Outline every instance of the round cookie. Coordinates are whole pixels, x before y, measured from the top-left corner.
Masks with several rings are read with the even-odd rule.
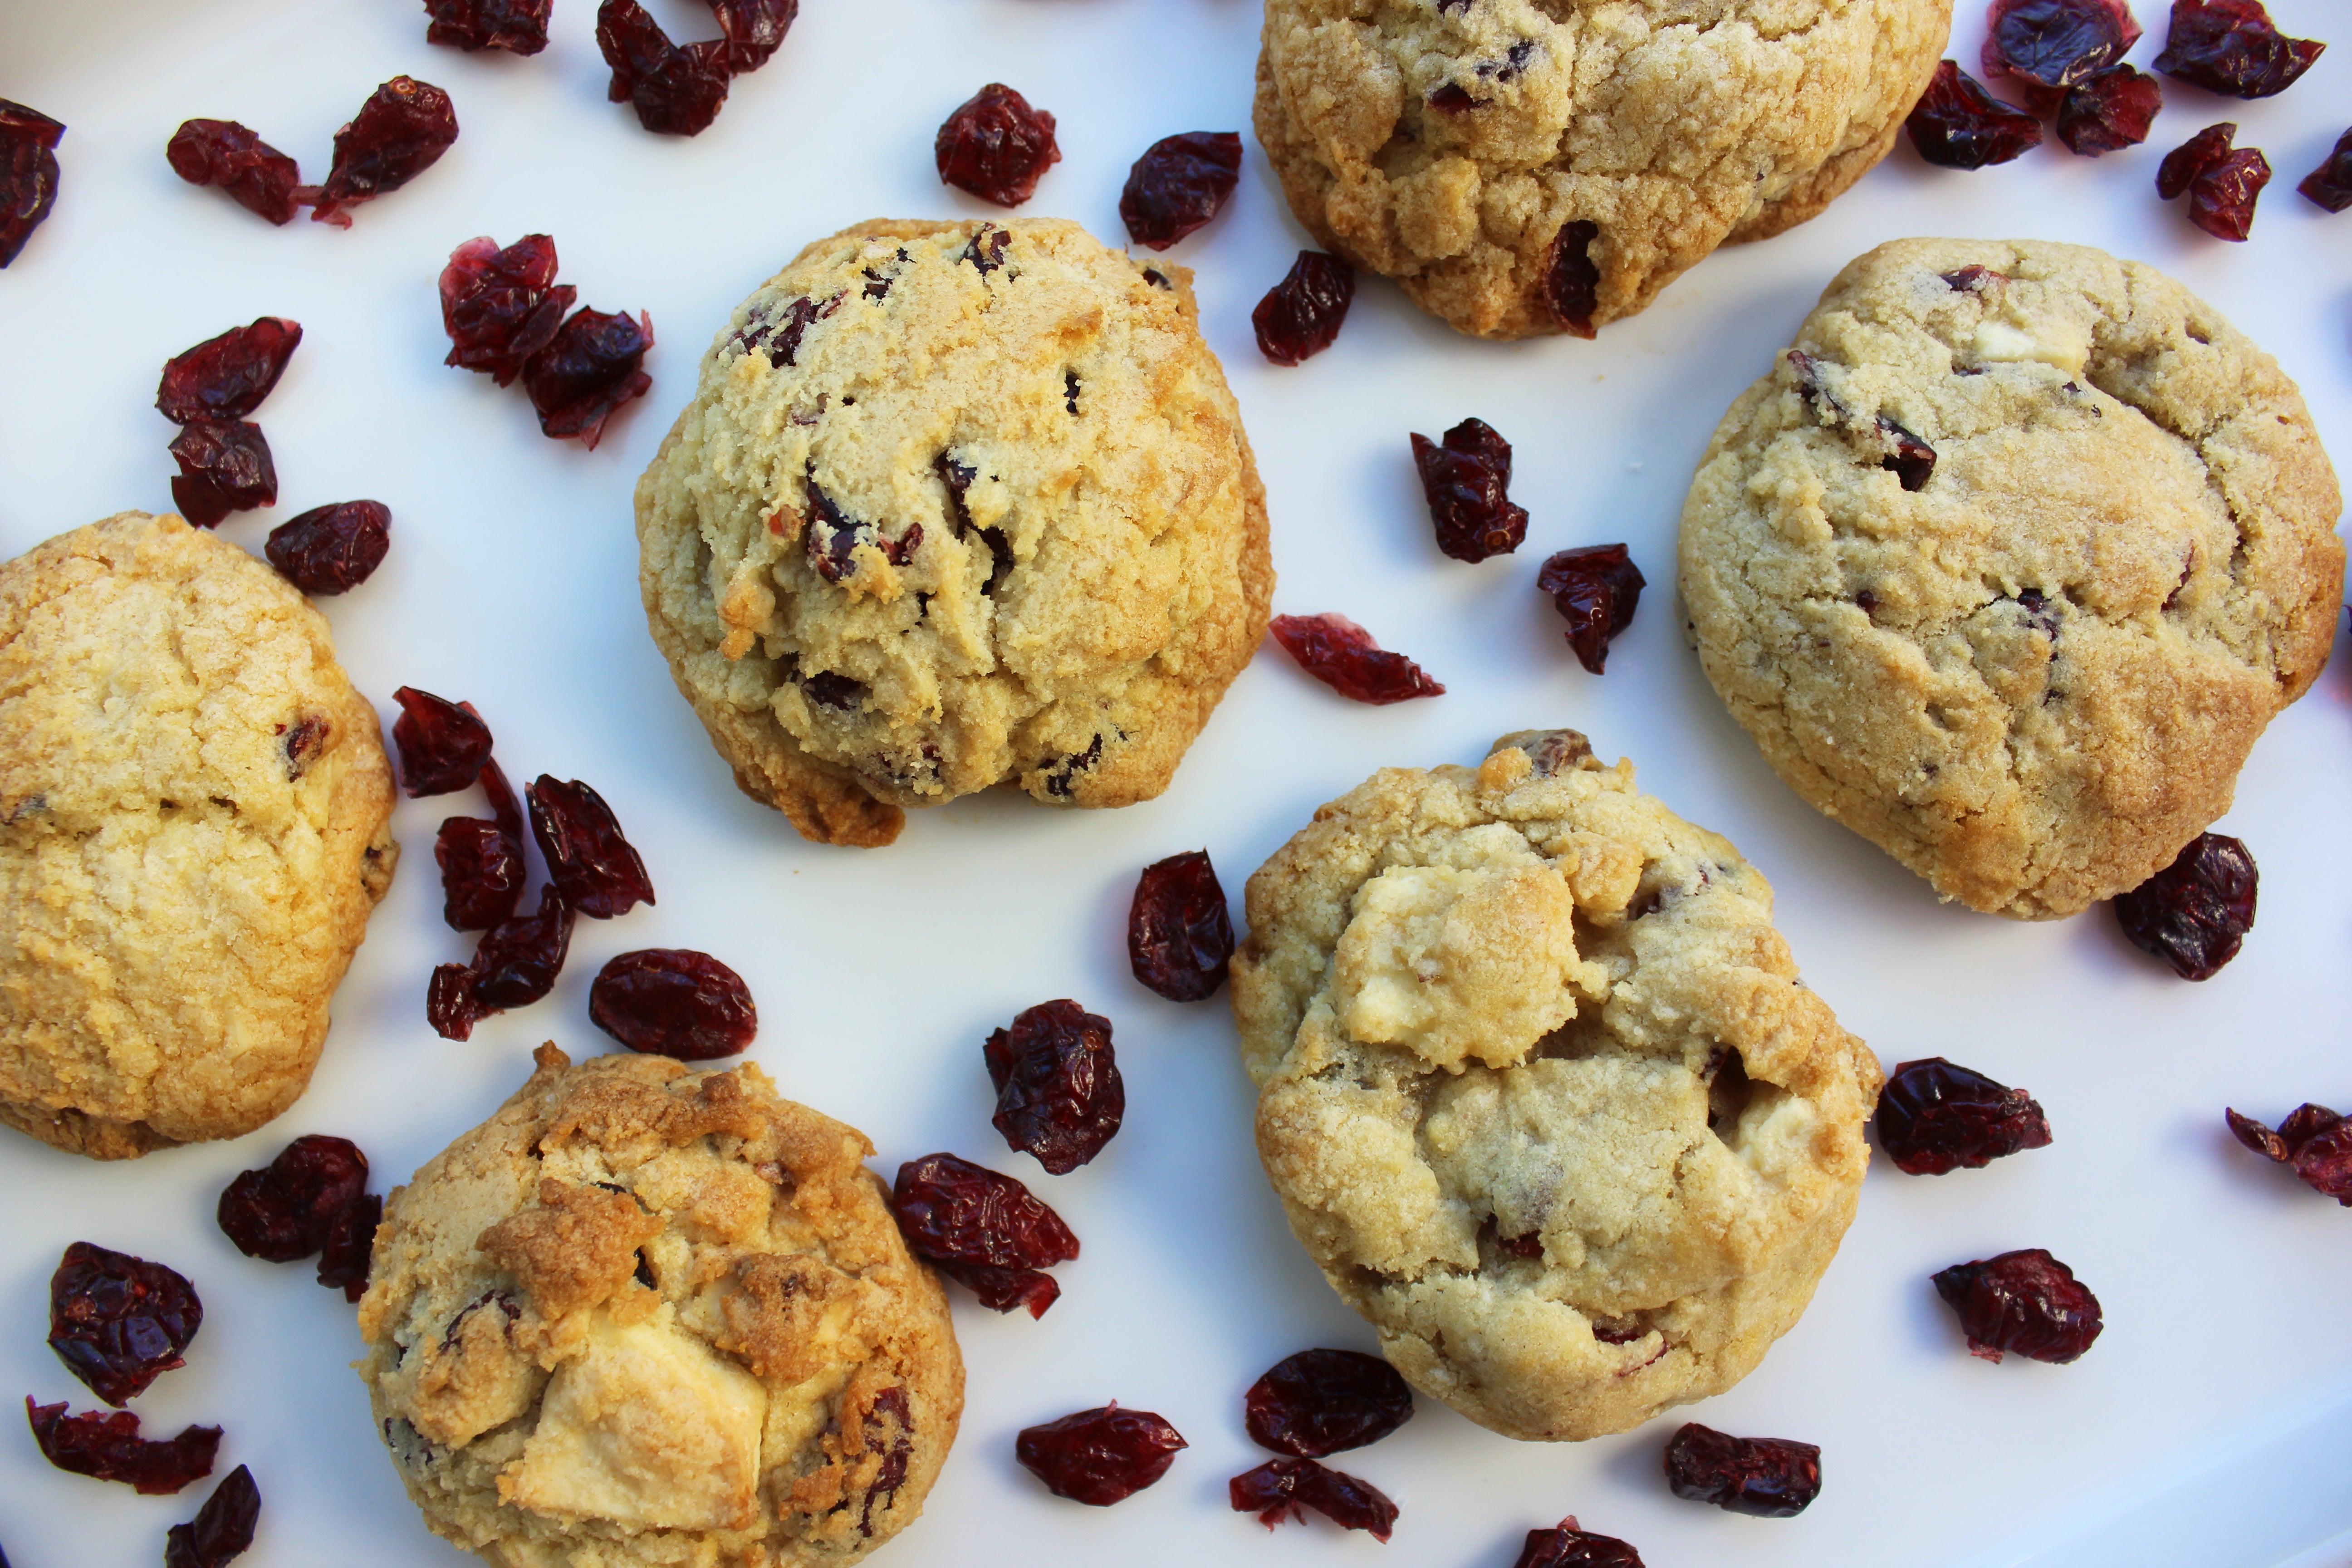
[[[1643,310],[1660,289],[1723,244],[1768,237],[1814,216],[1883,158],[1934,71],[1949,31],[1951,0],[1266,0],[1254,125],[1297,218],[1327,248],[1398,281],[1413,302],[1465,333],[1501,339],[1564,331],[1590,338],[1600,325]]]
[[[1233,962],[1234,1002],[1246,1068],[1258,1089],[1256,1146],[1295,1233],[1342,1298],[1378,1329],[1383,1352],[1413,1384],[1494,1431],[1524,1439],[1580,1439],[1631,1429],[1669,1406],[1722,1392],[1746,1374],[1802,1311],[1853,1214],[1868,1156],[1861,1132],[1882,1078],[1874,1058],[1802,984],[1770,918],[1770,889],[1724,838],[1685,824],[1634,787],[1630,763],[1602,769],[1580,733],[1559,730],[1504,736],[1479,769],[1386,770],[1318,813],[1248,881],[1249,939]]]
[[[1841,272],[1773,371],[1735,402],[1717,430],[1685,504],[1680,542],[1681,595],[1706,673],[1777,771],[1801,796],[1973,909],[2029,920],[2063,916],[2142,883],[2231,805],[2236,775],[2270,717],[2308,688],[2326,658],[2346,571],[2337,485],[2299,394],[2273,360],[2185,289],[2150,268],[2081,247],[2031,241],[1904,240],[1878,247]]]
[[[282,577],[242,550],[173,516],[126,512],[50,540],[0,567],[0,1121],[63,1149],[101,1159],[127,1158],[176,1143],[241,1136],[286,1110],[306,1088],[327,1036],[331,999],[394,872],[398,850],[388,831],[394,789],[374,713],[337,666],[326,620]]]
[[[1047,804],[1114,807],[1155,796],[1265,633],[1273,583],[1263,490],[1222,368],[1202,341],[1187,270],[1109,251],[1067,221],[1006,218],[971,223],[868,222],[812,245],[739,308],[703,361],[699,387],[636,488],[642,591],[655,640],[743,790],[779,807],[812,840],[872,846],[896,838],[904,812],[1007,783]]]
[[[758,1066],[699,1072],[660,1056],[610,1055],[575,1065],[549,1043],[529,1081],[484,1124],[460,1137],[388,1198],[358,1320],[367,1352],[357,1366],[401,1477],[433,1531],[502,1567],[809,1568],[854,1563],[916,1519],[954,1437],[962,1406],[962,1368],[941,1286],[905,1248],[861,1132],[780,1097]]]

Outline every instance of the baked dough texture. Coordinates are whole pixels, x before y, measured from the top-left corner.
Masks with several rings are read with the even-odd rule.
[[[2147,267],[2068,244],[1921,239],[1883,245],[1841,272],[1777,365],[1734,404],[1718,428],[1685,503],[1680,542],[1681,593],[1702,665],[1728,708],[1800,795],[1973,909],[2027,920],[2060,917],[2140,884],[2231,806],[2237,773],[2270,718],[2310,686],[2327,656],[2345,580],[2338,486],[2299,393],[2273,360],[2187,289]],[[1892,426],[1933,447],[1933,471],[1916,492],[1902,488]]]
[[[739,308],[703,361],[699,388],[636,488],[642,589],[652,631],[677,681],[746,793],[779,806],[807,838],[870,847],[895,839],[907,805],[935,805],[1003,783],[1055,805],[1118,806],[1155,796],[1265,632],[1273,582],[1263,489],[1222,369],[1201,338],[1187,270],[1109,251],[1068,221],[1010,218],[978,222],[868,222],[812,245]]]
[[[435,1532],[504,1568],[798,1568],[852,1563],[916,1519],[952,1441],[962,1407],[962,1370],[941,1286],[905,1248],[861,1132],[781,1098],[757,1065],[699,1072],[663,1057],[611,1055],[575,1065],[549,1043],[530,1079],[488,1121],[459,1138],[388,1199],[358,1321],[368,1350],[357,1366],[402,1479]]]
[[[1771,237],[1815,215],[1883,158],[1934,70],[1949,32],[1951,0],[1266,0],[1254,122],[1295,215],[1325,247],[1398,281],[1413,302],[1465,333],[1505,339],[1566,331],[1590,337],[1599,325],[1643,310],[1659,289],[1723,244]],[[1564,239],[1586,292],[1583,308],[1564,316],[1549,300],[1546,281]]]
[[[1724,838],[1685,823],[1635,788],[1630,763],[1603,769],[1573,730],[1506,735],[1478,769],[1385,770],[1330,805],[1249,879],[1247,941],[1233,963],[1234,1004],[1245,1066],[1258,1090],[1256,1145],[1294,1232],[1343,1299],[1376,1327],[1385,1355],[1416,1386],[1491,1429],[1521,1439],[1580,1439],[1628,1430],[1671,1406],[1730,1388],[1798,1319],[1853,1216],[1868,1155],[1861,1132],[1882,1079],[1874,1058],[1802,984],[1770,918],[1770,889]]]
[[[177,517],[131,511],[65,533],[0,566],[0,1121],[70,1152],[108,1160],[253,1131],[288,1109],[306,1088],[328,1033],[330,1001],[395,868],[392,781],[374,712],[337,666],[326,620],[269,566]]]

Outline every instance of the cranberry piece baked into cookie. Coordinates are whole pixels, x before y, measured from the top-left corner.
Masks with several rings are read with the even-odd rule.
[[[2269,719],[2309,687],[2327,655],[2345,572],[2338,486],[2300,394],[2272,359],[2184,288],[2147,266],[2057,243],[1916,239],[1881,246],[1834,279],[1777,366],[1736,402],[1718,427],[1684,508],[1680,586],[1697,653],[1718,694],[1799,795],[1973,909],[2024,919],[2062,917],[2147,881],[2230,806],[2237,773]]]
[[[971,223],[868,222],[812,245],[738,309],[702,362],[699,388],[636,488],[642,590],[654,638],[742,789],[780,807],[807,838],[873,847],[896,838],[907,805],[935,805],[1003,783],[1050,805],[1115,807],[1155,796],[1266,630],[1272,579],[1263,490],[1222,368],[1201,339],[1187,269],[1128,258],[1063,220],[1006,218]]]
[[[0,1121],[70,1152],[110,1160],[185,1142],[241,1136],[281,1113],[303,1092],[326,1038],[331,999],[394,870],[392,778],[374,713],[337,665],[327,623],[289,583],[249,553],[174,517],[127,512],[50,540],[0,567]]]
[[[1869,1154],[1862,1132],[1881,1080],[1874,1058],[1802,984],[1770,918],[1770,889],[1725,839],[1684,822],[1635,789],[1630,763],[1603,769],[1573,730],[1504,736],[1479,768],[1387,769],[1319,812],[1248,881],[1249,938],[1231,965],[1244,1062],[1258,1089],[1256,1146],[1295,1233],[1342,1298],[1377,1328],[1383,1354],[1417,1387],[1491,1429],[1522,1439],[1581,1439],[1631,1429],[1668,1407],[1730,1388],[1798,1319],[1853,1215]]]
[[[905,1248],[861,1132],[781,1098],[757,1066],[698,1072],[661,1056],[606,1056],[574,1066],[551,1044],[540,1047],[532,1078],[490,1118],[430,1161],[387,1202],[359,1322],[367,1351],[358,1368],[397,1469],[433,1531],[506,1568],[594,1562],[609,1568],[698,1563],[719,1568],[808,1568],[853,1563],[915,1519],[957,1432],[963,1375],[942,1287]]]
[[[1606,5],[1506,0],[1267,0],[1257,74],[1254,125],[1297,217],[1324,247],[1397,280],[1414,302],[1463,332],[1500,339],[1563,331],[1590,338],[1600,325],[1643,310],[1664,286],[1723,244],[1768,237],[1812,216],[1884,157],[1936,68],[1950,27],[1951,0],[1623,0]]]

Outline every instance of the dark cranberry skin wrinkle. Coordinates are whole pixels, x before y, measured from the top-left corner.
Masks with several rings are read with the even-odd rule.
[[[82,1241],[69,1244],[51,1279],[48,1343],[70,1371],[107,1404],[119,1406],[142,1392],[162,1373],[184,1365],[182,1352],[196,1334],[203,1317],[201,1303],[188,1279],[167,1267]]]
[[[364,1194],[370,1168],[362,1152],[350,1140],[314,1133],[294,1141],[266,1167],[241,1173],[224,1191],[215,1208],[219,1227],[245,1255],[275,1263],[292,1262],[319,1253],[337,1216]]]
[[[383,1201],[379,1194],[362,1194],[335,1215],[322,1246],[317,1270],[318,1282],[326,1288],[341,1289],[349,1302],[356,1303],[365,1292],[372,1258],[372,1244],[381,1223]]]
[[[757,1012],[747,985],[733,969],[706,953],[681,949],[647,949],[621,953],[604,965],[591,987],[590,1016],[594,1024],[634,1051],[662,1055],[684,1061],[703,1061],[740,1054],[757,1036]]]
[[[39,1406],[29,1395],[26,1401],[29,1424],[44,1457],[58,1469],[99,1479],[122,1481],[143,1495],[173,1495],[210,1473],[223,1431],[219,1427],[190,1426],[168,1441],[141,1438],[139,1416],[127,1411],[68,1415],[65,1402]]]
[[[393,693],[403,711],[391,729],[400,757],[403,792],[414,798],[454,792],[474,784],[490,757],[494,739],[487,725],[468,705],[457,703],[405,685]]]
[[[1884,1086],[1878,1099],[1874,1122],[1880,1145],[1900,1170],[1912,1174],[1943,1174],[1959,1167],[1982,1168],[1993,1159],[2052,1143],[2051,1132],[2042,1107],[2021,1089],[2010,1089],[1977,1072],[1937,1058],[1901,1063]]]
[[[1670,1489],[1679,1498],[1713,1504],[1732,1512],[1768,1519],[1797,1516],[1819,1495],[1822,1484],[1819,1446],[1788,1439],[1736,1437],[1691,1422],[1678,1430],[1664,1450],[1664,1461]]]
[[[1355,275],[1346,262],[1326,253],[1302,250],[1287,274],[1259,302],[1251,316],[1257,343],[1265,358],[1276,364],[1294,366],[1330,347],[1344,322],[1355,289]]]
[[[163,1568],[221,1568],[251,1546],[261,1505],[260,1493],[248,1468],[241,1464],[218,1484],[190,1522],[173,1525],[167,1532]]]
[[[2063,143],[2078,155],[2095,156],[2145,142],[2163,101],[2158,81],[2127,65],[2116,65],[2097,72],[2066,89],[2058,110],[2057,132]]]
[[[290,222],[298,214],[299,166],[294,159],[261,141],[257,133],[238,122],[193,118],[182,123],[166,144],[167,160],[175,174],[191,184],[218,187],[245,207],[278,226]]]
[[[194,345],[164,363],[155,405],[172,422],[184,425],[198,419],[239,420],[255,412],[277,384],[303,337],[300,324],[289,319],[264,317]]]
[[[1124,1085],[1117,1066],[1109,1020],[1086,1011],[1074,1001],[1063,999],[1034,1005],[1016,1016],[1010,1029],[995,1029],[984,1043],[984,1061],[999,1099],[992,1121],[1012,1148],[1034,1154],[1049,1173],[1063,1174],[1090,1162],[1119,1130],[1125,1109]]]
[[[1377,706],[1444,694],[1445,689],[1405,656],[1380,648],[1366,630],[1341,615],[1328,613],[1310,616],[1277,616],[1270,622],[1271,636],[1310,675],[1351,700]]]
[[[546,47],[551,0],[424,0],[429,21],[425,41],[471,51],[495,48],[520,56],[536,55]]]
[[[1056,1495],[1093,1506],[1109,1506],[1151,1486],[1165,1475],[1176,1453],[1189,1446],[1171,1423],[1152,1412],[1120,1408],[1113,1403],[1021,1430],[1016,1439],[1015,1457]]]
[[[18,103],[0,98],[0,268],[11,263],[54,206],[61,169],[53,151],[66,128],[62,123]]]
[[[1130,908],[1127,940],[1131,969],[1138,982],[1165,998],[1181,1003],[1206,1000],[1224,984],[1235,942],[1227,900],[1204,848],[1171,857],[1143,868]]]
[[[1972,170],[2013,160],[2042,142],[2042,129],[2035,116],[1994,99],[1950,58],[1941,61],[1926,91],[1906,119],[1906,131],[1922,159],[1941,167]]]
[[[1993,0],[1979,60],[1989,80],[2013,79],[2035,111],[2045,115],[2056,108],[2063,91],[2121,59],[2141,33],[2123,0]]]
[[[313,204],[312,219],[348,227],[351,221],[346,209],[401,188],[438,160],[457,137],[458,126],[449,97],[441,89],[403,75],[382,84],[335,137],[333,161],[326,182],[303,196]]]
[[[2237,955],[2244,934],[2254,923],[2258,882],[2256,865],[2243,843],[2235,838],[2205,832],[2185,847],[2173,864],[2132,891],[2117,896],[2113,906],[2125,935],[2137,946],[2168,962],[2183,979],[2207,980]]]
[[[1596,676],[1604,673],[1609,643],[1631,625],[1646,582],[1625,545],[1619,543],[1565,550],[1548,558],[1538,574],[1538,590],[1551,596],[1567,626],[1565,636],[1582,667]]]
[[[697,135],[714,121],[727,96],[729,79],[724,41],[699,41],[681,47],[674,43],[636,0],[603,0],[598,8],[596,34],[600,50],[612,73],[607,94],[612,102],[630,101],[644,129],[662,134]]]
[[[648,314],[607,313],[583,308],[563,322],[549,343],[527,359],[522,373],[524,386],[539,416],[543,433],[552,438],[577,437],[593,451],[611,414],[650,389],[651,378],[641,366],[655,340]]]
[[[1379,1357],[1345,1350],[1310,1349],[1283,1359],[1254,1384],[1244,1396],[1245,1426],[1251,1437],[1263,1447],[1291,1457],[1317,1458],[1378,1441],[1403,1425],[1413,1414],[1412,1391],[1393,1367]]]
[[[1119,202],[1119,213],[1132,242],[1162,251],[1213,219],[1236,188],[1243,153],[1238,133],[1197,132],[1171,136],[1153,143],[1132,166]]]
[[[200,527],[213,528],[233,512],[276,504],[277,481],[272,456],[259,426],[244,420],[199,418],[188,421],[167,448],[182,471],[170,481],[174,504],[186,521]]]
[[[639,857],[627,841],[611,808],[594,790],[578,779],[566,784],[542,773],[527,790],[532,832],[543,855],[551,879],[572,909],[592,919],[611,919],[641,903],[655,904],[654,889]]]
[[[722,47],[717,58],[719,64],[731,74],[743,74],[759,68],[777,51],[797,15],[799,0],[709,0],[722,35]]]
[[[1325,1467],[1313,1458],[1286,1458],[1272,1460],[1232,1479],[1227,1490],[1234,1511],[1256,1513],[1261,1522],[1272,1530],[1286,1518],[1303,1521],[1306,1509],[1314,1509],[1345,1529],[1366,1531],[1383,1542],[1390,1539],[1398,1512],[1396,1505],[1378,1489],[1360,1479]]]
[[[947,117],[935,137],[935,164],[942,182],[980,198],[1006,207],[1017,207],[1030,199],[1045,171],[1060,161],[1053,114],[1033,107],[1018,91],[1002,83],[990,83]]]
[[[1511,445],[1484,421],[1472,416],[1446,431],[1441,446],[1417,432],[1411,433],[1412,451],[1442,552],[1454,559],[1474,563],[1515,551],[1526,537],[1527,510],[1510,501],[1507,493],[1511,473]]]
[[[2173,0],[2166,47],[2153,63],[2158,70],[2222,95],[2252,100],[2275,95],[2298,79],[2326,47],[2322,42],[2290,38],[2279,33],[2260,0]]]
[[[491,374],[499,386],[508,385],[521,373],[525,361],[551,342],[576,298],[576,288],[553,283],[557,269],[556,247],[551,237],[537,233],[501,249],[489,236],[470,239],[455,249],[438,281],[444,327],[453,345],[444,363]]]
[[[1514,1568],[1645,1568],[1637,1551],[1622,1540],[1580,1530],[1574,1516],[1569,1516],[1557,1528],[1530,1530]]]
[[[388,553],[391,513],[381,501],[356,500],[313,508],[273,530],[266,540],[264,552],[272,565],[305,594],[320,596],[340,594],[366,582]]]
[[[2346,1206],[2352,1206],[2352,1124],[2328,1108],[2307,1102],[2292,1112],[2275,1131],[2232,1110],[2226,1110],[2227,1125],[2242,1144],[2272,1160],[2289,1164],[2305,1184]]]
[[[2352,130],[2347,130],[2321,165],[2298,183],[2297,190],[2314,204],[2331,213],[2340,213],[2352,205]]]
[[[1951,1266],[1932,1277],[1937,1292],[1958,1313],[1971,1354],[1996,1363],[2008,1352],[2053,1364],[2071,1363],[2088,1350],[2103,1328],[2099,1304],[2090,1290],[2044,1248],[2009,1251],[1989,1259]]]

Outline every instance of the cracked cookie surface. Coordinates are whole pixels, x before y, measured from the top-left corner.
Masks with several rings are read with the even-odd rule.
[[[1628,1429],[1670,1406],[1728,1389],[1797,1321],[1852,1217],[1868,1156],[1861,1133],[1881,1079],[1874,1058],[1803,985],[1770,919],[1770,889],[1725,839],[1684,822],[1634,788],[1630,763],[1602,769],[1575,731],[1504,736],[1479,769],[1386,770],[1318,813],[1248,881],[1249,938],[1233,962],[1234,1005],[1245,1065],[1258,1090],[1256,1145],[1294,1232],[1343,1299],[1378,1329],[1383,1352],[1416,1386],[1496,1432],[1528,1439],[1580,1439]]]
[[[1973,909],[2021,918],[2057,918],[2141,884],[2230,806],[2237,774],[2271,716],[2307,689],[2328,653],[2345,570],[2337,484],[2299,393],[2272,359],[2184,288],[2151,268],[2089,248],[2042,242],[1906,240],[1878,247],[1841,272],[1774,370],[1737,400],[1718,428],[1685,506],[1680,543],[1681,594],[1703,667],[1727,706],[1799,795]]]
[[[699,388],[636,488],[642,586],[651,628],[678,683],[747,793],[781,807],[804,837],[835,844],[885,845],[901,830],[904,805],[935,805],[1003,783],[1055,805],[1118,806],[1157,795],[1265,631],[1273,582],[1263,490],[1223,371],[1200,337],[1188,271],[1160,260],[1130,260],[1060,219],[866,223],[813,245],[740,306],[703,362]]]
[[[660,1056],[605,1056],[574,1066],[551,1043],[539,1049],[535,1074],[488,1121],[456,1141],[388,1198],[359,1316],[372,1409],[406,1487],[435,1532],[504,1568],[698,1564],[705,1568],[808,1568],[853,1563],[916,1519],[956,1433],[962,1402],[962,1368],[940,1285],[905,1248],[861,1132],[780,1097],[758,1066],[698,1072]]]
[[[48,541],[0,567],[0,1121],[65,1150],[110,1160],[188,1142],[240,1136],[286,1110],[306,1088],[328,1032],[330,1002],[394,871],[391,776],[373,711],[337,665],[326,620],[279,574],[242,550],[173,516],[126,512]]]

